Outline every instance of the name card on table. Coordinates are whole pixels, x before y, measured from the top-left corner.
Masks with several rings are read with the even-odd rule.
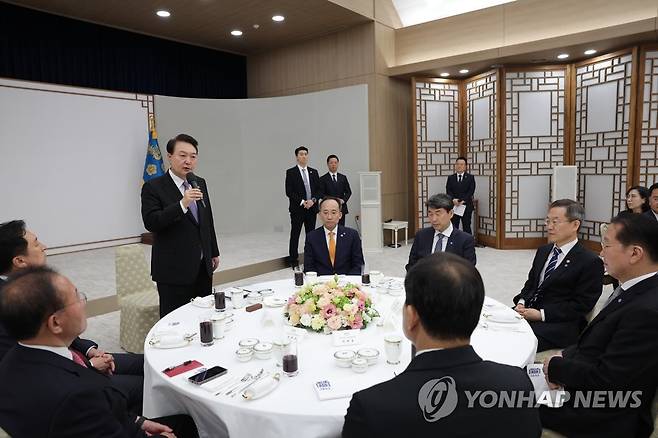
[[[333,346],[349,346],[356,345],[360,343],[360,329],[354,329],[352,330],[345,330],[335,331],[332,333],[333,341]]]
[[[300,342],[304,339],[306,335],[306,331],[305,329],[288,326],[284,328],[284,334],[287,338],[291,340],[295,340],[299,343]]]

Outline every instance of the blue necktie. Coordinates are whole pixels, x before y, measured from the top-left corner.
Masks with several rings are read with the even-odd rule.
[[[555,245],[552,252],[552,256],[546,268],[544,275],[544,282],[555,270],[557,265],[558,257],[561,252],[560,248],[556,246]]]
[[[308,177],[306,172],[306,168],[302,168],[302,173],[303,181],[306,193],[306,200],[308,200],[312,199],[312,193]]]

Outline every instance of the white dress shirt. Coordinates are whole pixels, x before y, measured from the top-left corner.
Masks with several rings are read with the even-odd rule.
[[[52,352],[72,361],[73,361],[73,355],[71,351],[66,347],[45,346],[43,345],[30,345],[19,342],[17,343],[20,345],[28,348],[39,349]]]
[[[653,272],[637,277],[631,279],[626,281],[622,284],[621,283],[621,288],[625,291],[629,289],[638,283],[657,274],[658,272],[658,271],[654,272]]]
[[[423,353],[442,350],[445,348],[433,348],[431,349],[427,349],[416,351],[415,356],[416,357]]]
[[[308,167],[303,167],[299,165],[297,165],[298,168],[302,177],[302,182],[304,179],[304,173],[306,173],[307,180],[309,185],[309,190],[310,188],[310,174],[308,170]],[[300,206],[303,206],[306,200],[302,199]]]
[[[654,212],[656,211],[651,210],[652,212],[652,213],[658,222],[658,213]]]
[[[441,251],[445,251],[447,246],[448,240],[451,235],[453,231],[453,227],[451,222],[446,229],[444,231],[440,232],[435,230],[434,236],[432,244],[431,251],[434,251],[434,249],[436,245],[439,238],[439,233],[443,234],[444,236],[443,240],[442,241],[442,246]]]
[[[184,183],[187,182],[176,175],[175,175],[170,168],[168,172],[174,183],[179,190],[182,196],[183,194],[183,197],[185,192]],[[181,207],[184,214],[188,212],[188,208],[186,208],[181,200],[179,203]]]
[[[332,231],[334,232],[334,240],[336,244],[336,250],[338,246],[337,244],[338,232],[338,226],[337,226],[333,229],[335,230],[330,230],[323,226],[323,230],[324,230],[327,247],[328,250],[329,248],[329,233]]]

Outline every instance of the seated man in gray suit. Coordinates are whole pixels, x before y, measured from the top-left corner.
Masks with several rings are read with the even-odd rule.
[[[471,335],[478,323],[484,299],[484,287],[481,276],[472,264],[452,254],[438,253],[425,258],[410,268],[405,280],[406,297],[402,313],[402,330],[418,351],[405,371],[390,380],[354,394],[347,412],[342,433],[343,438],[384,437],[477,437],[538,438],[542,432],[537,411],[534,407],[533,387],[525,371],[520,368],[482,360],[470,344]],[[479,392],[489,394],[499,400],[505,395],[518,397],[522,394],[527,403],[484,405],[474,395]]]
[[[475,244],[473,236],[454,227],[451,221],[453,214],[453,200],[446,194],[435,194],[426,203],[428,210],[428,218],[432,226],[422,229],[417,232],[410,252],[408,264],[406,266],[407,272],[418,260],[435,252],[449,252],[465,258],[474,265],[476,264]]]
[[[646,212],[644,214],[658,222],[658,183],[655,183],[649,187],[649,201],[650,209]]]

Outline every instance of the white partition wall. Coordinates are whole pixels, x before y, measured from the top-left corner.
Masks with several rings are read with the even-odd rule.
[[[290,228],[287,197],[284,190],[285,171],[296,164],[294,149],[301,145],[309,147],[309,166],[318,169],[320,176],[327,172],[326,157],[335,153],[340,159],[340,172],[346,174],[350,182],[353,194],[348,204],[347,226],[356,227],[354,217],[359,214],[360,197],[358,171],[369,171],[367,85],[359,85],[312,93],[273,98],[220,100],[216,99],[190,99],[156,96],[155,105],[159,132],[163,149],[167,139],[183,132],[193,135],[199,142],[199,158],[197,173],[206,179],[213,204],[217,232],[236,235],[253,232],[280,233],[286,236]],[[282,246],[282,255],[288,249]]]
[[[658,182],[658,51],[652,50],[645,53],[644,67],[642,76],[643,84],[640,96],[642,109],[640,147],[639,172],[638,178],[639,184],[648,187],[657,182]]]
[[[140,211],[140,192],[148,139],[148,115],[153,109],[153,96],[132,94],[31,82],[0,79],[0,185],[3,193],[0,211],[0,222],[15,219],[24,219],[29,227],[37,232],[40,239],[56,252],[102,246],[109,246],[139,240],[139,235],[144,231]]]
[[[497,186],[497,162],[498,156],[496,147],[497,125],[497,104],[496,100],[497,76],[496,72],[492,71],[484,74],[475,80],[467,82],[465,88],[466,92],[467,156],[469,164],[469,172],[475,176],[476,184],[475,198],[478,202],[478,218],[477,231],[480,236],[479,239],[485,241],[489,244],[495,244],[497,226],[496,222]]]
[[[586,215],[580,230],[582,237],[587,240],[600,241],[599,226],[602,222],[607,222],[624,207],[628,166],[631,99],[632,55],[630,51],[628,53],[612,56],[604,60],[578,66],[576,70],[576,119],[575,148],[576,164],[579,169],[579,199],[585,207]]]
[[[381,192],[381,171],[374,171],[372,172],[359,172],[361,198],[361,230],[362,246],[364,253],[382,252],[383,248],[382,217]]]
[[[418,227],[428,226],[425,203],[430,196],[437,193],[445,193],[446,178],[453,173],[454,162],[459,155],[458,147],[459,125],[459,86],[454,82],[438,79],[425,81],[420,80],[414,81],[415,123],[415,148],[417,181],[416,194],[417,215],[416,219]]]
[[[544,237],[544,220],[550,199],[551,179],[554,167],[564,162],[565,69],[544,69],[535,71],[506,71],[506,92],[505,99],[506,121],[505,172],[505,239],[538,238]]]

